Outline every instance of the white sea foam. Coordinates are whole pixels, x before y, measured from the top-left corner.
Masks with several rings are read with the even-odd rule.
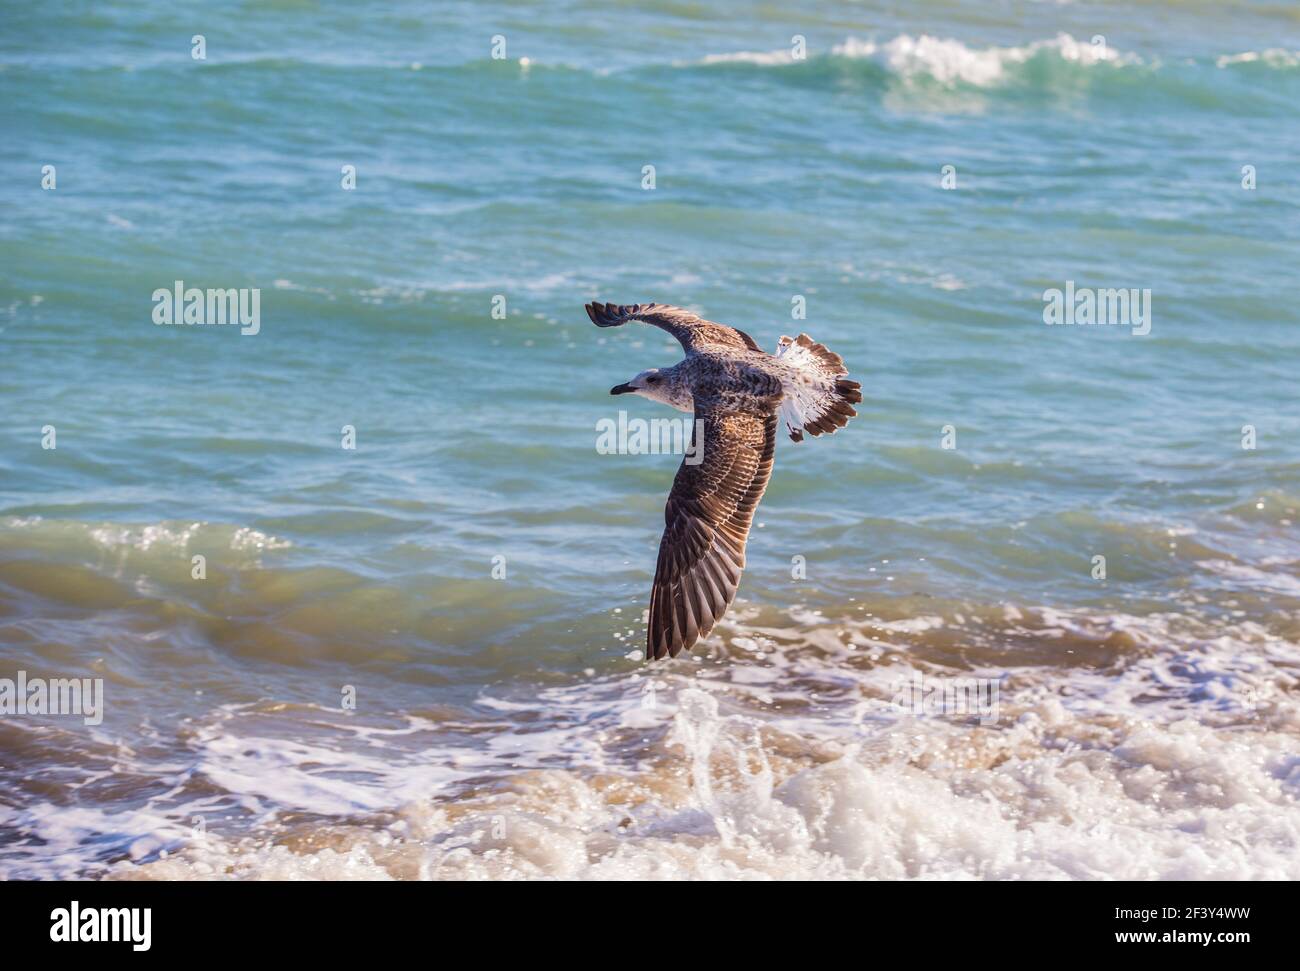
[[[922,35],[918,37],[900,35],[878,48],[874,43],[851,38],[833,49],[833,53],[847,57],[881,57],[892,72],[906,78],[926,76],[943,85],[963,83],[979,87],[987,87],[1003,82],[1008,67],[1024,63],[1039,55],[1054,55],[1063,61],[1084,65],[1103,63],[1138,63],[1134,55],[1122,54],[1103,44],[1095,45],[1063,33],[1052,39],[1036,41],[1024,46],[972,48],[959,41]]]
[[[1198,566],[1230,581],[1233,585],[1293,596],[1300,596],[1300,578],[1292,573],[1266,570],[1251,565],[1224,560],[1217,559],[1196,562]],[[1283,565],[1290,565],[1290,558],[1282,558]]]
[[[1272,48],[1261,51],[1247,51],[1232,55],[1219,56],[1216,60],[1216,66],[1220,68],[1228,67],[1235,64],[1254,63],[1262,63],[1271,68],[1293,68],[1300,64],[1300,52],[1279,48]]]
[[[388,730],[337,724],[328,744],[269,731],[267,711],[230,708],[194,736],[202,776],[263,813],[306,811],[336,818],[337,824],[227,832],[211,827],[205,838],[114,865],[118,876],[342,878],[975,878],[1300,879],[1300,706],[1293,700],[1299,647],[1250,622],[1231,628],[1173,613],[1141,617],[1022,607],[1012,623],[1043,626],[1046,644],[1110,643],[1124,637],[1117,665],[994,667],[986,660],[960,673],[1001,678],[1001,721],[991,728],[968,718],[913,714],[889,703],[891,687],[917,670],[945,673],[912,657],[907,644],[959,623],[951,613],[898,622],[842,622],[801,609],[796,628],[757,627],[750,608],[723,625],[745,656],[719,666],[696,660],[543,688],[530,698],[483,698],[489,718],[455,743],[421,718]],[[498,784],[456,795],[458,781],[491,773]],[[855,657],[878,647],[891,653],[887,662],[863,665]],[[527,732],[513,730],[522,707],[533,709]],[[170,835],[151,819],[138,836]],[[314,726],[342,716],[323,709],[311,716]]]
[[[342,815],[385,809],[424,797],[472,774],[469,770],[451,768],[432,750],[424,757],[402,757],[380,744],[370,744],[379,735],[393,733],[344,724],[331,742],[313,743],[299,739],[243,733],[237,707],[225,709],[222,720],[201,730],[196,737],[198,771],[240,801],[270,807],[277,811],[292,810],[328,815]],[[421,731],[417,718],[407,732]]]
[[[89,528],[89,536],[99,545],[106,548],[128,547],[140,551],[145,551],[157,546],[186,548],[203,524],[195,522],[187,526],[178,526],[170,524],[153,524],[142,526],[123,526],[112,524]]]
[[[529,878],[819,878],[1052,879],[1056,878],[1293,879],[1300,875],[1300,813],[1295,802],[1300,773],[1290,740],[1276,734],[1216,731],[1187,718],[1165,725],[1137,720],[1110,727],[1080,720],[1057,702],[1046,702],[994,737],[976,729],[933,732],[918,724],[892,751],[844,751],[796,770],[772,765],[785,739],[764,738],[748,719],[722,714],[716,697],[692,687],[680,693],[667,748],[679,756],[671,772],[627,780],[620,793],[572,771],[522,773],[504,796],[457,806],[423,801],[410,804],[383,828],[326,836],[321,848],[291,853],[275,841],[212,840],[143,866],[124,862],[118,872],[167,878],[222,876]]]
[[[78,521],[49,519],[38,516],[24,517],[6,517],[2,522],[3,528],[15,531],[35,531],[51,542],[74,545],[88,541],[90,545],[101,550],[118,552],[129,551],[145,552],[160,548],[184,550],[199,541],[215,542],[237,552],[258,552],[288,548],[292,545],[288,540],[271,535],[251,527],[240,527],[199,521],[189,522],[165,522],[141,524],[115,523],[85,523]]]
[[[989,87],[1005,82],[1008,68],[1025,63],[1038,56],[1054,56],[1062,61],[1085,66],[1107,63],[1122,65],[1142,63],[1136,55],[1120,52],[1103,43],[1094,44],[1061,32],[1054,38],[1039,40],[1020,46],[975,48],[955,39],[902,34],[886,42],[850,37],[832,47],[829,52],[835,57],[877,61],[903,80],[925,77],[945,86],[963,84],[979,87]],[[712,53],[701,60],[703,64],[745,63],[763,66],[787,66],[797,63],[789,49]]]
[[[766,66],[796,63],[792,53],[788,48],[767,51],[749,51],[729,52],[706,55],[700,62],[706,64],[729,63],[748,63]]]

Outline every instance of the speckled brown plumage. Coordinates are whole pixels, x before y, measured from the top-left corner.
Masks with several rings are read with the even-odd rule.
[[[634,320],[649,323],[677,337],[687,356],[674,367],[647,373],[647,385],[631,383],[616,387],[611,393],[634,392],[694,413],[703,442],[693,442],[692,454],[702,454],[699,464],[682,462],[665,506],[665,528],[660,545],[648,616],[646,658],[674,657],[708,634],[734,599],[745,563],[745,549],[754,513],[770,479],[778,424],[784,419],[792,439],[800,442],[804,430],[815,436],[842,428],[856,413],[850,404],[862,401],[859,383],[847,380],[842,358],[802,333],[798,338],[782,337],[776,355],[765,354],[748,334],[665,304],[588,304],[585,309],[598,327],[614,327]]]

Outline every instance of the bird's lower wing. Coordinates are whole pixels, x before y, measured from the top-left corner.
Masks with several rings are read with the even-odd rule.
[[[590,318],[598,327],[619,326],[631,320],[646,322],[663,330],[677,338],[687,352],[701,351],[710,347],[762,350],[749,335],[732,327],[706,320],[691,312],[674,306],[662,304],[645,304],[623,305],[592,303],[584,306]]]
[[[745,562],[745,546],[755,510],[769,481],[774,453],[777,417],[728,412],[717,413],[697,408],[695,418],[703,420],[703,439],[691,452],[703,460],[694,466],[684,461],[677,474],[665,510],[666,527],[661,540],[650,604],[646,659],[677,655],[707,635],[734,599]]]

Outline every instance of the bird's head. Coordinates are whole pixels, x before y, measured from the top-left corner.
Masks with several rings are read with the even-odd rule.
[[[693,409],[693,403],[689,390],[682,387],[671,370],[653,368],[641,372],[629,381],[611,388],[610,395],[636,394],[651,400],[658,401],[679,409],[689,411]]]
[[[633,394],[640,394],[646,397],[655,397],[654,392],[661,390],[666,380],[659,369],[653,368],[641,372],[629,381],[611,388],[610,395]]]

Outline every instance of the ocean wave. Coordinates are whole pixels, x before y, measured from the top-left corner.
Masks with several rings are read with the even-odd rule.
[[[963,113],[982,112],[992,97],[1037,96],[1073,99],[1089,93],[1102,98],[1153,97],[1189,101],[1202,108],[1227,107],[1240,111],[1240,99],[1227,97],[1222,86],[1223,71],[1235,71],[1244,84],[1271,85],[1299,74],[1300,54],[1280,48],[1207,57],[1172,59],[1113,48],[1097,36],[1096,43],[1064,33],[1019,45],[979,47],[950,37],[901,34],[887,41],[849,37],[824,51],[797,60],[789,49],[713,53],[693,62],[679,62],[678,68],[705,71],[749,70],[796,85],[853,83],[879,89],[887,104],[897,109]],[[1285,103],[1272,88],[1253,107],[1264,112],[1280,110]]]
[[[952,38],[902,34],[884,42],[851,36],[831,47],[828,53],[797,59],[790,49],[713,53],[695,62],[683,62],[680,66],[743,64],[764,67],[789,67],[816,61],[869,61],[885,67],[892,74],[903,79],[926,78],[946,87],[961,84],[990,88],[1014,79],[1013,69],[1037,60],[1086,67],[1105,65],[1119,68],[1147,66],[1156,69],[1163,67],[1162,61],[1109,47],[1100,36],[1088,42],[1063,32],[1053,38],[1037,40],[1024,45],[977,47]],[[1250,51],[1185,62],[1227,68],[1243,65],[1257,65],[1276,70],[1290,70],[1300,66],[1300,52],[1277,47],[1259,51]]]
[[[1287,571],[1273,571],[1225,560],[1211,560],[1199,561],[1197,565],[1221,578],[1224,583],[1230,586],[1281,594],[1291,597],[1300,597],[1300,578],[1292,571],[1296,565],[1294,561],[1279,557],[1273,565],[1288,567]]]
[[[1052,60],[1085,67],[1101,64],[1120,66],[1143,64],[1137,55],[1117,51],[1104,44],[1077,40],[1067,33],[1061,33],[1054,38],[1036,41],[1022,46],[980,48],[968,46],[960,40],[903,34],[883,43],[851,37],[833,47],[821,60],[869,61],[881,65],[891,74],[903,79],[925,78],[943,86],[962,84],[978,87],[990,87],[1005,83],[1009,78],[1011,69],[1035,59]],[[740,63],[768,67],[801,64],[788,49],[759,52],[746,51],[708,55],[697,63],[707,65]]]
[[[92,602],[103,608],[151,609],[165,615],[167,599],[183,588],[201,594],[211,586],[213,594],[223,585],[216,577],[259,568],[264,554],[290,549],[290,541],[248,526],[198,521],[167,521],[155,523],[83,522],[73,520],[10,516],[0,520],[0,605],[31,597],[84,609]],[[194,587],[195,570],[214,577],[210,583]]]
[[[1300,52],[1277,48],[1271,48],[1261,51],[1248,51],[1216,58],[1215,63],[1218,68],[1227,68],[1237,65],[1254,64],[1277,70],[1289,70],[1300,66]]]
[[[978,87],[989,87],[1006,82],[1011,68],[1038,58],[1057,60],[1064,63],[1086,67],[1101,64],[1126,65],[1143,63],[1136,55],[1120,53],[1106,46],[1076,40],[1063,32],[1054,39],[1033,42],[1025,46],[972,48],[957,40],[920,36],[901,35],[881,46],[852,38],[832,49],[833,55],[849,58],[881,58],[893,73],[905,79],[924,77],[946,87],[960,83]]]
[[[305,50],[282,53],[228,53],[203,68],[209,72],[290,74],[305,70],[351,72],[419,72],[448,77],[475,75],[510,77],[587,75],[614,79],[660,68],[747,66],[763,68],[794,68],[853,62],[871,64],[900,79],[927,79],[943,86],[994,87],[1014,80],[1018,69],[1035,62],[1087,68],[1102,65],[1118,68],[1146,67],[1157,70],[1173,65],[1155,56],[1114,49],[1100,36],[1084,40],[1062,31],[1055,36],[1007,46],[980,46],[950,37],[903,33],[885,41],[851,35],[823,51],[811,50],[796,58],[791,48],[713,52],[695,59],[615,65],[573,59],[545,61],[529,57],[425,62],[402,57],[340,56]],[[52,66],[96,72],[192,71],[192,60],[183,54],[155,58],[91,60],[16,59],[0,62],[1,70]],[[1300,51],[1278,47],[1182,59],[1178,63],[1222,69],[1255,68],[1292,72],[1300,66]]]
[[[996,733],[974,727],[913,720],[900,732],[847,745],[767,728],[707,686],[690,686],[667,697],[644,769],[600,774],[545,768],[525,770],[451,801],[421,797],[383,812],[354,804],[357,816],[281,826],[273,838],[212,832],[173,848],[168,857],[121,861],[109,873],[116,878],[187,879],[239,878],[560,879],[1079,879],[1294,879],[1300,875],[1300,813],[1295,800],[1294,711],[1289,732],[1218,731],[1189,719],[1167,722],[1080,713],[1049,697],[1018,710],[1013,724]],[[624,731],[647,735],[643,719],[632,719]]]
[[[1227,628],[1187,613],[1135,615],[990,604],[894,618],[845,618],[794,608],[783,627],[760,623],[751,608],[724,622],[723,647],[672,666],[626,668],[528,691],[486,686],[473,712],[366,715],[316,706],[273,703],[223,705],[185,731],[182,744],[152,769],[136,755],[129,772],[178,771],[203,783],[191,802],[118,811],[86,804],[73,813],[41,806],[6,810],[5,824],[43,839],[40,854],[20,849],[6,865],[10,876],[87,874],[123,879],[355,878],[400,879],[526,878],[1295,879],[1300,875],[1300,776],[1294,754],[1300,723],[1293,671],[1300,647],[1252,622]],[[999,686],[992,723],[962,712],[912,711],[896,702],[899,683],[918,678],[990,678]],[[1059,665],[1002,664],[991,644],[1030,633],[1058,656]],[[943,664],[923,647],[955,627],[960,639]],[[1090,643],[1109,646],[1081,667],[1065,659]],[[99,829],[100,861],[85,860],[87,834]],[[988,627],[988,651],[960,646]],[[185,832],[196,811],[211,820],[202,833]]]
[[[105,550],[145,552],[159,548],[186,549],[201,542],[205,545],[223,547],[236,552],[259,552],[289,548],[292,543],[250,527],[202,522],[162,522],[150,524],[100,523],[51,519],[39,516],[11,516],[0,520],[0,538],[9,532],[9,542],[0,541],[0,549],[20,547],[25,543],[34,543],[33,550],[61,546],[70,551],[84,551],[89,547]]]

